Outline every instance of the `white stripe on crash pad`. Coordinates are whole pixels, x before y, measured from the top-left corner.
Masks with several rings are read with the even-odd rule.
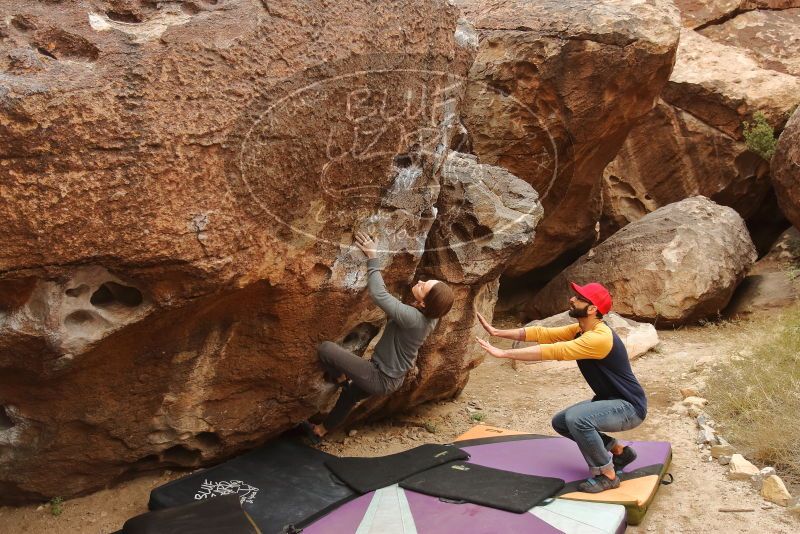
[[[556,499],[549,504],[532,508],[529,512],[545,522],[567,534],[614,534],[625,519],[626,510],[624,506],[611,504]]]
[[[416,528],[407,498],[404,490],[396,484],[376,491],[364,516],[355,534],[417,534]]]

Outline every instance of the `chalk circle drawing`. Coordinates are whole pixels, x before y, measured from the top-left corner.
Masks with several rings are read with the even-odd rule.
[[[252,104],[232,147],[234,191],[277,223],[294,234],[339,247],[338,236],[325,234],[332,228],[355,228],[383,207],[402,209],[391,199],[415,197],[435,202],[440,184],[437,176],[449,163],[447,156],[450,150],[462,148],[453,139],[452,130],[457,125],[460,100],[471,83],[470,93],[475,93],[475,85],[507,106],[512,105],[530,115],[527,136],[532,129],[547,144],[530,163],[552,172],[538,192],[540,200],[545,198],[556,181],[559,166],[557,144],[545,124],[530,107],[506,92],[442,70],[410,68],[357,68],[344,62],[315,68],[312,75],[301,73],[282,83],[276,83],[271,94]],[[398,64],[397,60],[362,58],[358,65]],[[477,175],[474,181],[483,194],[490,194]],[[364,175],[373,177],[369,183],[357,183]],[[520,217],[534,214],[537,206],[531,206],[530,213],[521,213]],[[476,164],[472,173],[486,173]],[[432,204],[425,213],[437,213]],[[500,232],[517,222],[510,221]]]

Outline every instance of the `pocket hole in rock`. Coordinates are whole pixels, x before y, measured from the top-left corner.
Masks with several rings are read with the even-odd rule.
[[[43,55],[55,60],[59,59],[56,56],[46,49],[42,47],[37,47],[37,51]]]
[[[321,285],[329,281],[332,275],[331,269],[327,266],[320,263],[316,263],[309,273],[308,279],[310,284],[313,286]]]
[[[79,310],[69,314],[65,319],[65,324],[69,326],[78,326],[95,320],[96,318],[92,313],[84,310]]]
[[[410,154],[399,154],[395,156],[393,161],[395,166],[402,168],[406,168],[411,166],[413,162],[413,159]]]
[[[458,152],[465,153],[471,153],[472,147],[469,137],[468,133],[464,132],[458,132],[453,135],[451,139],[450,146],[451,150]]]
[[[133,464],[133,468],[140,470],[147,470],[152,469],[158,466],[160,461],[158,455],[148,455],[137,460]]]
[[[80,35],[69,32],[59,28],[52,28],[35,34],[35,44],[40,52],[53,58],[59,59],[55,56],[73,59],[93,61],[97,60],[100,54],[100,50],[90,41]]]
[[[138,306],[142,303],[143,299],[142,292],[133,287],[123,285],[110,281],[101,285],[92,295],[90,299],[91,304],[97,307],[106,308],[120,306],[131,308]]]
[[[82,284],[76,287],[67,289],[65,292],[67,296],[74,297],[78,297],[84,294],[90,290],[89,286],[85,284]]]
[[[182,466],[195,466],[200,462],[202,455],[200,451],[194,449],[190,449],[181,445],[177,445],[165,450],[162,454],[162,459],[164,462],[168,462]]]
[[[108,19],[112,21],[130,24],[134,24],[141,23],[142,21],[141,17],[134,13],[113,11],[106,11],[106,15]]]
[[[9,429],[13,427],[14,423],[8,414],[5,406],[0,406],[0,431],[4,431]]]
[[[469,231],[465,228],[463,224],[459,223],[454,223],[451,227],[451,232],[455,235],[459,242],[463,243],[467,243],[472,241],[472,237]]]
[[[214,432],[199,432],[194,438],[198,445],[199,445],[205,449],[213,449],[218,447],[222,445],[222,441],[218,435]]]
[[[363,354],[372,339],[376,336],[380,329],[378,326],[371,323],[366,322],[358,325],[350,332],[347,334],[342,342],[342,346],[347,350],[359,355]]]
[[[493,231],[488,227],[483,225],[479,225],[474,229],[473,234],[475,239],[484,241],[485,240],[489,240],[494,236]]]
[[[25,278],[16,280],[8,280],[0,282],[0,312],[14,310],[28,303],[31,304],[31,313],[47,313],[42,309],[37,308],[35,303],[41,301],[42,299],[31,298],[37,283],[37,280],[33,278]]]

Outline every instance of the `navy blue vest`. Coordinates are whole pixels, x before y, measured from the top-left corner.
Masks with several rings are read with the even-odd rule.
[[[583,376],[595,394],[593,401],[601,400],[620,399],[626,400],[632,404],[640,418],[644,420],[647,413],[647,400],[644,390],[633,373],[625,346],[615,332],[609,328],[613,337],[612,347],[608,355],[601,359],[583,359],[577,360],[577,364]],[[580,332],[576,337],[580,336]]]

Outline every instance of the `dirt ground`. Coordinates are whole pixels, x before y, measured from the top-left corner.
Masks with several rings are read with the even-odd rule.
[[[628,529],[629,533],[800,533],[800,522],[779,506],[766,503],[747,482],[727,480],[725,467],[719,465],[695,444],[696,431],[694,419],[669,413],[669,407],[681,399],[680,388],[700,385],[709,373],[711,365],[727,358],[741,341],[736,337],[736,325],[686,328],[659,332],[662,344],[633,363],[634,371],[647,391],[650,405],[648,417],[640,427],[620,435],[623,439],[671,441],[674,455],[670,471],[676,480],[673,484],[661,487],[642,524]],[[461,397],[451,401],[427,404],[393,420],[354,428],[350,436],[342,432],[333,434],[322,448],[337,455],[382,455],[401,451],[426,442],[449,442],[475,424],[483,414],[483,423],[527,432],[552,434],[549,417],[559,409],[590,396],[589,391],[573,362],[549,362],[513,367],[510,361],[488,358],[473,374]],[[66,501],[59,517],[52,515],[48,506],[13,508],[0,508],[0,532],[41,534],[68,533],[108,533],[119,529],[127,518],[146,511],[149,490],[181,474],[165,472],[157,475],[149,475],[88,496]],[[722,512],[724,508],[750,509],[746,512]]]

